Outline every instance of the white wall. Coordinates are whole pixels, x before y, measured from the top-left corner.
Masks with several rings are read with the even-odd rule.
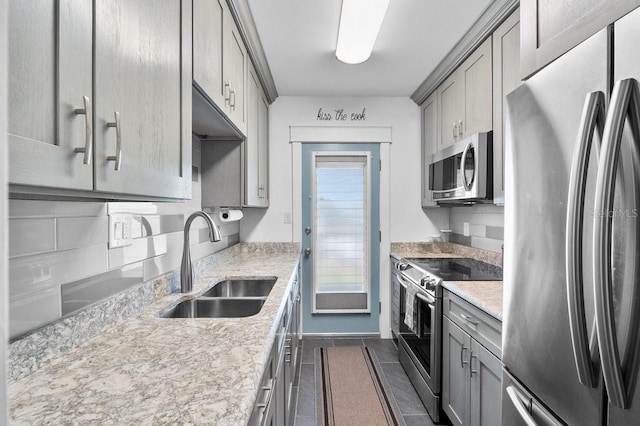
[[[8,12],[7,1],[0,0],[0,424],[7,424],[7,418],[6,355],[6,345],[8,338],[8,284],[7,261],[7,195],[6,191],[7,171],[7,129],[6,125],[7,115],[7,56],[8,22],[7,18]]]
[[[284,212],[294,212],[293,204],[301,201],[293,199],[293,179],[298,177],[292,175],[292,148],[290,142],[290,126],[388,126],[392,128],[392,142],[390,152],[390,218],[390,242],[415,241],[429,241],[429,236],[449,226],[449,212],[445,209],[422,210],[421,206],[420,189],[420,108],[408,98],[392,97],[370,97],[348,98],[322,97],[294,97],[282,96],[271,105],[269,124],[269,142],[270,168],[269,172],[270,198],[270,209],[245,209],[240,236],[241,241],[255,242],[274,241],[288,242],[293,240],[293,226],[300,222],[294,218],[294,224],[284,224]],[[350,114],[361,112],[365,108],[365,121],[350,121]],[[343,109],[348,115],[347,121],[335,121],[336,109]],[[319,108],[333,116],[331,121],[317,120]]]

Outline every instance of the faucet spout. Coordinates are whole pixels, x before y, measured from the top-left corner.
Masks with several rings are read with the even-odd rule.
[[[190,256],[190,252],[189,233],[192,222],[198,217],[202,217],[207,223],[209,230],[209,237],[212,242],[216,242],[221,240],[221,235],[219,229],[208,214],[202,211],[196,211],[187,218],[184,229],[184,240],[183,253],[181,265],[181,292],[186,293],[191,292],[193,288],[193,277],[192,264]]]

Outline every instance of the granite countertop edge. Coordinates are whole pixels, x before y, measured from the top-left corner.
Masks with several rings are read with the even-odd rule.
[[[174,293],[160,298],[144,308],[134,317],[124,321],[43,366],[34,372],[9,384],[10,404],[10,419],[13,424],[30,424],[47,423],[160,424],[182,423],[228,425],[246,424],[250,418],[262,375],[268,361],[288,295],[291,290],[300,254],[296,252],[233,251],[233,247],[213,255],[228,256],[234,263],[218,265],[199,276],[194,284],[194,291],[188,294]],[[255,277],[274,276],[278,278],[261,311],[254,316],[243,318],[172,319],[159,318],[159,313],[184,300],[198,296],[220,281],[234,277]]]

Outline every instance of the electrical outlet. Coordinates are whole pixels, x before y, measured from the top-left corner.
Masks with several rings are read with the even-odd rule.
[[[132,245],[132,226],[133,220],[132,215],[124,214],[109,215],[109,248],[123,247]]]
[[[291,224],[292,222],[292,212],[288,211],[285,211],[284,214],[284,223],[287,224]]]

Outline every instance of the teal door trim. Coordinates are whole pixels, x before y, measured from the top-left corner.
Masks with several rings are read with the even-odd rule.
[[[303,144],[302,149],[302,233],[302,273],[303,277],[302,298],[303,334],[379,334],[380,268],[380,169],[380,145],[376,143],[366,144],[362,143],[350,144]],[[371,153],[370,182],[371,187],[370,256],[370,313],[342,313],[334,314],[328,313],[312,314],[312,303],[313,299],[312,270],[313,252],[309,255],[304,255],[304,248],[312,247],[312,236],[304,232],[304,228],[312,226],[312,204],[310,199],[312,180],[312,153],[318,151],[327,151],[344,153],[365,151]]]

